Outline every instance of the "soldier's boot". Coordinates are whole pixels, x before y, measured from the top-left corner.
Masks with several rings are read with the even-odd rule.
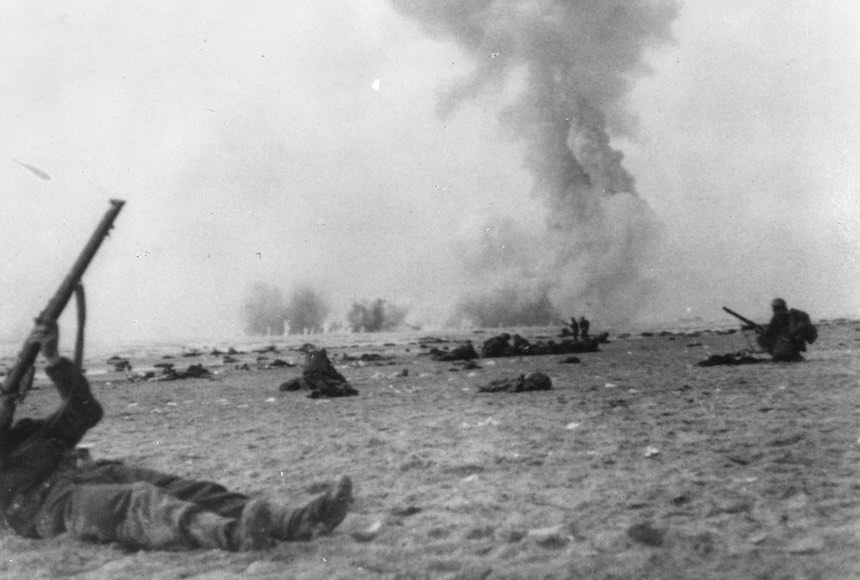
[[[352,491],[352,483],[349,477],[344,476],[340,480],[334,490],[330,490],[314,499],[296,510],[282,509],[275,515],[272,536],[276,539],[283,541],[308,541],[322,535],[330,534],[346,517],[349,507],[353,500]]]
[[[272,537],[273,515],[269,504],[263,500],[251,500],[244,507],[240,517],[236,519],[226,518],[212,512],[198,511],[192,514],[185,525],[185,534],[196,547],[234,551],[250,551],[267,549],[273,545]]]

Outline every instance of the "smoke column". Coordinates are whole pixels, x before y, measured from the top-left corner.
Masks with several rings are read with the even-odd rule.
[[[675,3],[639,0],[391,0],[394,7],[435,38],[453,41],[476,63],[472,72],[443,90],[438,104],[441,115],[452,115],[476,95],[499,95],[500,121],[513,138],[525,144],[524,165],[532,177],[532,195],[543,202],[547,214],[544,232],[522,232],[510,226],[492,232],[467,255],[465,266],[472,275],[472,287],[460,302],[460,316],[480,325],[499,325],[511,320],[544,324],[549,303],[558,317],[584,311],[605,321],[623,322],[646,306],[655,282],[648,277],[648,261],[658,247],[661,227],[648,204],[637,195],[633,176],[622,165],[623,154],[612,147],[610,135],[631,136],[635,130],[635,119],[624,107],[634,79],[649,72],[642,55],[646,49],[668,43],[678,8]],[[512,296],[520,296],[508,313],[497,312]],[[477,311],[472,305],[496,305]]]

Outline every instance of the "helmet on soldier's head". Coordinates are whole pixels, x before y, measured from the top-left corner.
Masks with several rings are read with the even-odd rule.
[[[772,309],[777,310],[786,310],[787,306],[786,301],[781,298],[775,298],[771,303]]]

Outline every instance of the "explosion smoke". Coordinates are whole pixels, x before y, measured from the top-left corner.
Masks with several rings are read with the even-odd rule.
[[[474,71],[444,92],[438,106],[443,115],[452,114],[467,99],[487,90],[504,94],[514,80],[521,79],[519,95],[501,111],[500,120],[526,147],[524,164],[533,177],[533,195],[544,202],[547,211],[546,231],[514,235],[524,240],[518,253],[506,252],[503,260],[486,244],[466,262],[492,264],[496,267],[491,276],[486,268],[477,268],[479,288],[461,302],[461,314],[480,324],[500,324],[511,317],[500,311],[487,321],[488,313],[475,310],[479,304],[503,304],[511,294],[525,294],[532,323],[543,323],[546,302],[557,312],[587,309],[593,316],[617,322],[630,317],[647,302],[652,283],[646,276],[648,256],[655,250],[660,227],[648,204],[636,193],[633,176],[622,166],[623,153],[612,148],[610,134],[631,134],[634,122],[624,106],[633,78],[649,71],[642,58],[645,49],[667,42],[678,6],[666,1],[628,0],[390,0],[398,11],[416,20],[425,31],[439,38],[452,40],[476,61]]]
[[[288,325],[290,334],[301,334],[305,332],[317,333],[322,331],[327,317],[331,309],[326,299],[319,291],[308,285],[302,285],[297,287],[292,291],[287,305],[284,311],[284,316]]]
[[[243,306],[246,333],[250,335],[283,335],[285,330],[284,309],[282,293],[278,288],[270,284],[258,282],[252,288]]]
[[[406,309],[399,307],[380,298],[370,302],[354,302],[347,315],[347,319],[350,329],[355,332],[376,332],[394,330],[403,324],[408,313]]]

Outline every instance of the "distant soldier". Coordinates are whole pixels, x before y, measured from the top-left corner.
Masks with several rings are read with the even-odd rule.
[[[581,316],[579,322],[579,326],[581,334],[583,340],[588,340],[589,334],[590,322],[583,316]]]
[[[484,358],[507,357],[513,354],[510,342],[511,336],[507,333],[503,333],[499,335],[486,340],[483,344],[481,350],[481,356]]]
[[[575,317],[571,317],[570,321],[566,325],[570,327],[572,336],[575,341],[579,340],[580,327]]]
[[[512,347],[513,353],[518,354],[526,354],[529,349],[531,345],[529,341],[518,334],[514,334],[512,338]]]
[[[757,342],[762,349],[772,355],[774,361],[792,362],[802,360],[801,352],[806,352],[806,343],[814,343],[817,338],[817,329],[811,322],[809,315],[801,310],[793,309],[788,309],[785,300],[776,297],[771,304],[773,315],[767,327],[759,328]]]

